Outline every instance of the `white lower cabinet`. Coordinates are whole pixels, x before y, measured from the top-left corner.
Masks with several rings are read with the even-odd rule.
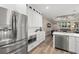
[[[69,51],[72,52],[76,52],[76,42],[75,37],[71,36],[69,36]]]
[[[69,37],[69,51],[72,52],[79,53],[79,37]]]
[[[28,45],[28,52],[35,48],[37,46],[42,42],[45,40],[45,32],[43,31],[39,31],[41,32],[37,32],[37,36],[36,41]]]
[[[79,37],[76,37],[76,53],[79,53]]]
[[[30,51],[37,46],[37,42],[38,41],[34,42],[28,45],[28,53]]]
[[[37,34],[37,40],[40,41],[45,40],[45,32],[43,31],[39,32]]]

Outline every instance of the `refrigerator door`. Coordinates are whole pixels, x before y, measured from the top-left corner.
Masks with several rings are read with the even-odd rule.
[[[27,19],[25,15],[21,14],[21,25],[22,35],[22,39],[25,39],[26,37],[26,23]]]
[[[27,46],[28,41],[27,36],[28,38],[27,33],[27,27],[28,29],[27,24],[27,16],[23,14],[21,14],[17,12],[13,11],[12,18],[12,24],[13,36],[14,40],[13,38],[14,42],[16,42],[20,40],[26,40],[23,42],[26,42],[25,46],[26,44],[26,49],[25,47],[27,53],[27,48],[28,44]]]
[[[10,21],[12,20],[12,16],[11,18],[12,14],[12,11],[8,9],[1,7],[0,8],[0,43],[1,45],[4,44],[2,45],[6,44],[1,42],[6,41],[8,40],[6,39],[10,39],[8,42],[8,43],[13,42],[12,34],[13,36],[12,31],[12,26]]]
[[[27,28],[28,30],[27,23],[27,16],[26,15],[15,12],[14,13],[16,16],[16,23],[15,21],[16,24],[13,28],[15,29],[16,26],[16,30],[13,31],[18,33],[16,33],[17,35],[15,41],[17,42],[19,40],[24,40],[25,38],[26,45],[25,43],[26,47],[26,51],[27,49],[28,44],[27,46],[28,40],[27,36],[28,38],[27,33],[28,33]],[[14,19],[15,19],[15,18],[14,17]]]
[[[13,31],[16,36],[16,41],[24,39],[28,37],[27,34],[27,27],[28,29],[27,24],[27,16],[23,14],[17,13],[19,12],[14,12],[14,20],[13,24],[14,22],[13,27]]]
[[[27,20],[27,16],[23,14],[21,14],[21,26],[22,36],[22,40],[25,39],[26,43],[26,51],[27,53],[28,43],[28,29]]]
[[[12,30],[14,41],[18,40],[17,39],[17,38],[20,39],[21,39],[20,26],[19,28],[20,24],[20,13],[13,11],[12,12],[12,22],[11,20],[12,24]],[[17,36],[20,35],[19,37]]]
[[[5,27],[7,24],[7,15],[8,9],[0,7],[0,29]]]

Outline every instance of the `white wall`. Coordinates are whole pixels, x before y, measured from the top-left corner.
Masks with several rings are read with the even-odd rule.
[[[13,10],[17,9],[16,8],[16,4],[0,4],[1,7],[7,8]]]
[[[21,13],[27,15],[27,9],[26,4],[16,4],[16,10]]]
[[[50,21],[47,19],[49,18],[43,17],[43,29],[45,32],[46,36],[51,34],[51,30],[53,30],[53,26],[54,24]],[[47,23],[50,23],[51,24],[51,28],[47,28]]]

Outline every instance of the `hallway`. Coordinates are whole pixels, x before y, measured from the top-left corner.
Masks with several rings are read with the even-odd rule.
[[[34,54],[70,54],[67,52],[56,49],[54,50],[52,46],[54,45],[52,45],[53,41],[52,43],[52,38],[53,37],[49,36],[45,38],[47,39],[38,46],[29,53]]]

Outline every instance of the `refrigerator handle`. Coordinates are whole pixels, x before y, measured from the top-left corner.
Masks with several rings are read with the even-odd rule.
[[[16,15],[14,13],[12,16],[12,32],[14,41],[16,41],[17,37],[17,32],[16,29],[17,31],[16,26]]]

